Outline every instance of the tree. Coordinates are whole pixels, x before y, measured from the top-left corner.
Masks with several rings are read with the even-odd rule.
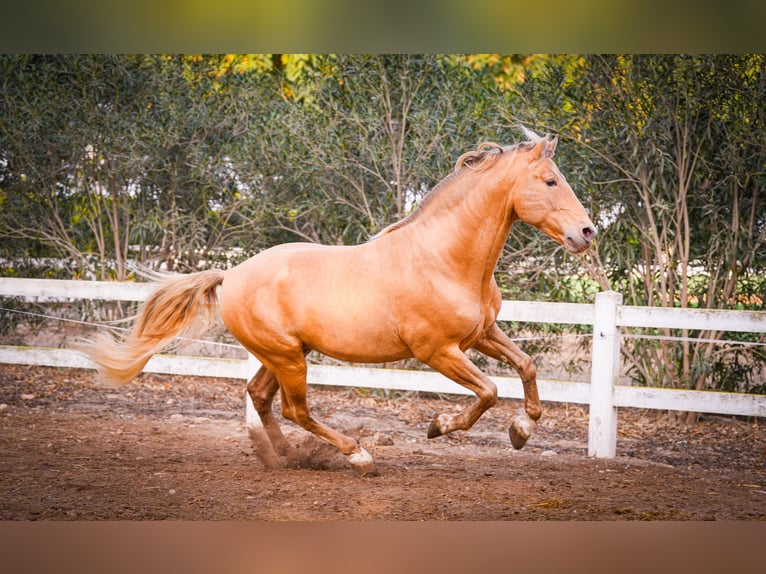
[[[766,68],[763,56],[596,56],[561,61],[528,85],[529,97],[551,102],[546,120],[561,126],[567,135],[579,143],[580,165],[587,167],[575,177],[590,190],[596,207],[595,219],[604,227],[597,252],[605,264],[605,276],[614,288],[624,292],[628,304],[720,308],[733,306],[745,297],[754,285],[746,280],[762,269],[766,205],[763,198],[766,124],[760,103],[766,95]],[[642,343],[627,357],[640,380],[701,388],[711,382],[715,353],[711,345],[686,342],[677,345],[668,341]],[[718,338],[719,333],[680,333],[680,337]]]
[[[328,58],[315,71],[310,96],[299,100],[290,97],[274,103],[266,125],[272,128],[259,131],[245,148],[255,150],[265,163],[265,190],[276,227],[301,240],[330,243],[351,243],[363,241],[387,224],[406,215],[432,186],[449,173],[457,156],[489,136],[507,139],[511,134],[497,110],[502,98],[490,76],[457,66],[440,56],[389,55],[381,56],[339,56]]]
[[[78,262],[81,272],[88,268],[89,254],[96,254],[98,277],[124,279],[129,272],[127,261],[130,256],[183,268],[193,267],[202,258],[209,258],[231,243],[226,237],[240,236],[253,217],[251,196],[258,182],[241,180],[232,169],[228,151],[238,145],[238,135],[247,130],[253,118],[254,86],[232,78],[223,83],[209,73],[206,65],[181,57],[151,56],[5,56],[0,62],[3,94],[0,140],[3,200],[2,236],[7,249],[27,249],[30,244]],[[133,245],[143,246],[138,252],[130,254]]]

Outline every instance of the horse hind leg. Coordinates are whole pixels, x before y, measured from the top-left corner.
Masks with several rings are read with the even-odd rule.
[[[279,382],[282,400],[282,413],[285,418],[294,422],[303,428],[336,447],[347,459],[359,476],[374,473],[374,462],[372,456],[352,438],[341,433],[314,419],[310,414],[306,398],[307,392],[306,375],[307,369],[304,356],[298,357],[293,357],[289,362],[281,361],[283,365],[275,366],[274,371]]]
[[[247,385],[247,391],[252,401],[254,408],[260,419],[262,427],[250,427],[249,432],[256,455],[269,468],[279,467],[280,463],[277,457],[286,457],[289,461],[291,453],[291,447],[283,435],[279,426],[273,415],[272,408],[273,400],[279,385],[276,376],[263,365]]]

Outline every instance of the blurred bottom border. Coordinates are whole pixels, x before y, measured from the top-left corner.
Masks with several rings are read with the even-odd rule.
[[[740,572],[755,571],[762,559],[762,545],[766,537],[766,522],[546,522],[489,523],[485,522],[420,523],[408,522],[251,523],[247,522],[1,522],[0,527],[0,553],[4,572],[171,572],[329,572],[401,573],[431,571],[446,572],[509,571],[525,568],[546,571],[587,572],[645,572],[649,571]]]

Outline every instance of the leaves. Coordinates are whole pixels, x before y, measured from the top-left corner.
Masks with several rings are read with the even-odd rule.
[[[455,158],[484,141],[515,142],[517,123],[560,135],[557,163],[601,229],[593,257],[576,259],[542,234],[522,224],[515,226],[499,262],[497,278],[507,297],[591,301],[597,285],[623,291],[626,304],[715,307],[744,306],[763,309],[766,255],[766,112],[766,58],[762,55],[416,55],[223,54],[219,55],[145,55],[1,56],[0,63],[0,244],[2,255],[40,261],[41,256],[65,257],[79,276],[125,278],[132,262],[182,271],[234,263],[268,246],[292,240],[355,244],[410,212],[432,187],[451,171]],[[708,347],[635,347],[636,370],[647,383],[653,371],[664,373],[662,383],[731,385],[717,366],[705,370],[706,361],[732,361]],[[757,371],[741,379],[758,389]]]
[[[766,69],[762,55],[727,56],[633,55],[629,56],[589,56],[577,71],[578,79],[565,94],[573,103],[564,114],[552,105],[546,115],[552,123],[565,121],[576,132],[574,138],[580,145],[572,164],[582,166],[572,177],[573,187],[588,186],[592,194],[595,218],[602,228],[597,250],[613,288],[624,293],[626,303],[637,305],[729,307],[735,294],[751,288],[740,279],[763,268],[763,247],[766,206],[763,199],[766,123],[763,112],[753,105],[766,97]],[[700,387],[710,383],[711,345],[638,344],[626,357],[640,382]],[[563,65],[554,63],[552,71],[524,84],[537,101],[558,102],[562,92],[558,81]],[[750,373],[758,373],[760,359],[748,352]],[[683,336],[715,337],[715,333],[677,333]],[[732,363],[720,363],[722,369],[729,369]]]

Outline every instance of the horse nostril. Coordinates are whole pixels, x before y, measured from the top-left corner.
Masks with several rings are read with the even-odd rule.
[[[591,226],[587,226],[582,229],[582,235],[585,240],[590,241],[594,238],[597,232],[595,228]]]

